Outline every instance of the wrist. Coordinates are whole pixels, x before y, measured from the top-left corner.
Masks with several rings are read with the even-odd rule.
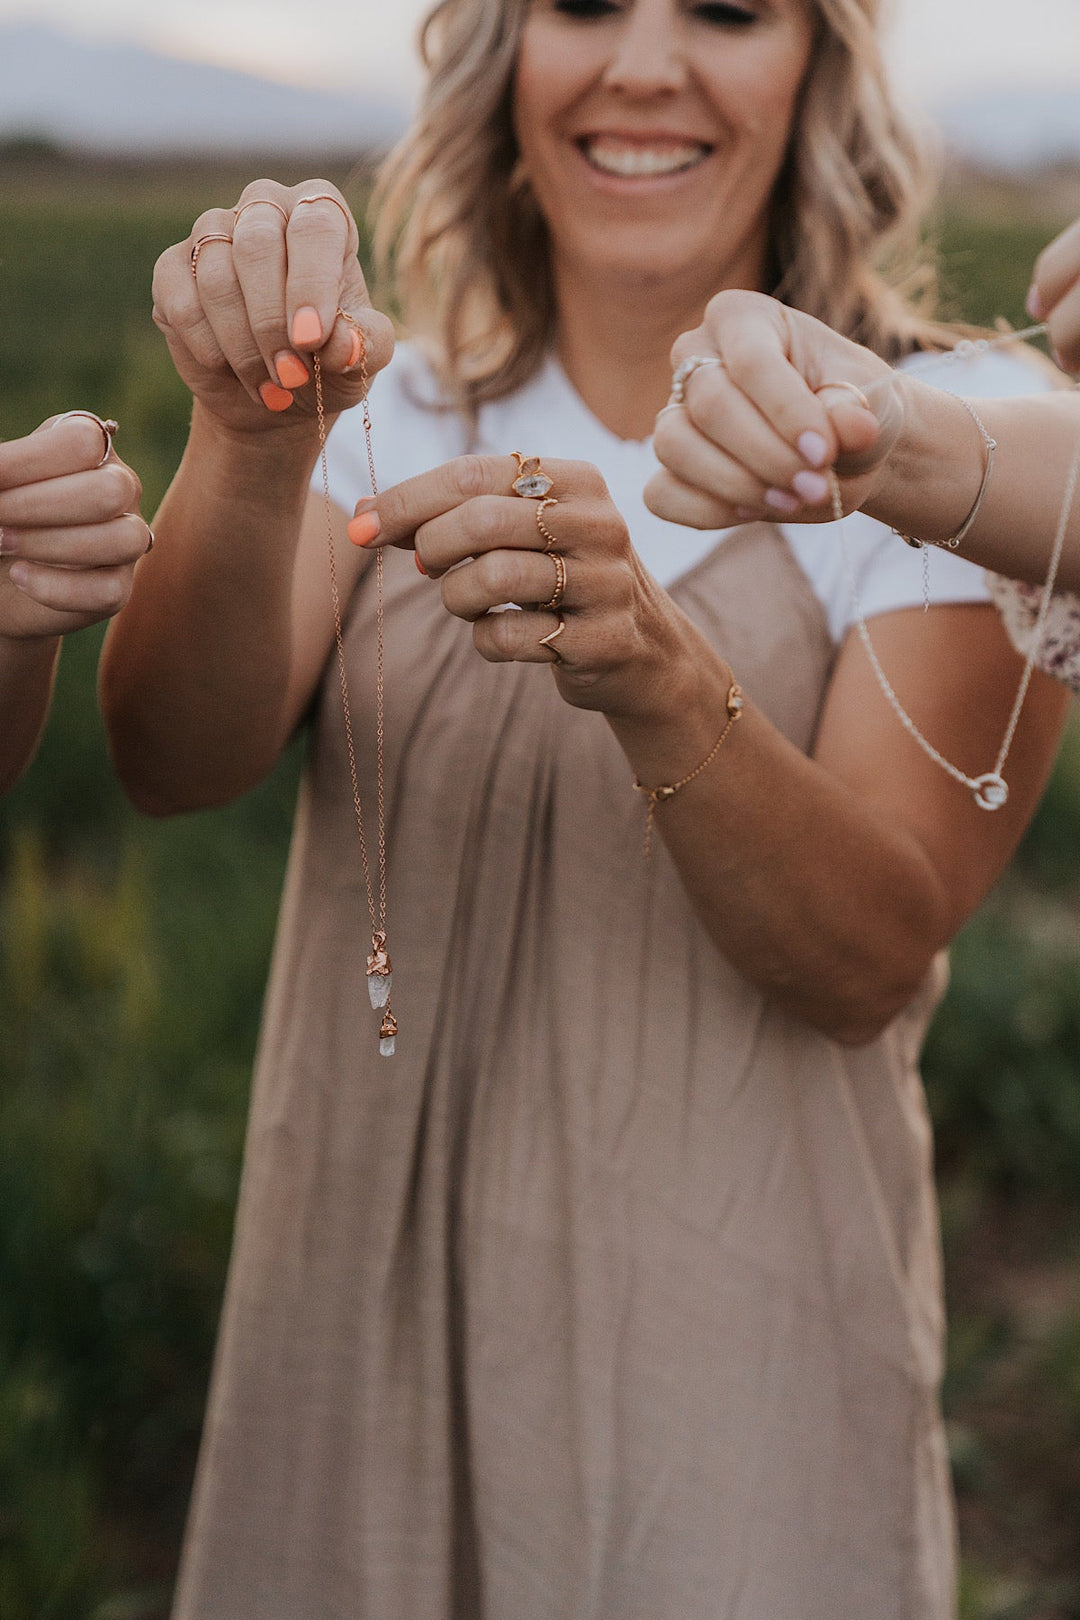
[[[903,426],[870,497],[861,506],[867,514],[901,533],[935,545],[952,540],[964,527],[979,496],[986,470],[986,451],[975,421],[964,404],[949,394],[901,373],[897,375],[903,406]]]

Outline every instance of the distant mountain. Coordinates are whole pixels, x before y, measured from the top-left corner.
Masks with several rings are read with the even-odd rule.
[[[28,23],[0,27],[0,139],[36,135],[60,143],[114,153],[319,151],[350,153],[386,146],[402,131],[409,112],[404,104],[379,94],[353,97],[274,83],[251,75],[164,56],[135,46],[95,43]]]
[[[1073,88],[1042,88],[989,90],[964,96],[934,109],[935,118],[950,150],[976,162],[1003,169],[1026,169],[1054,159],[1080,159],[1080,82]]]

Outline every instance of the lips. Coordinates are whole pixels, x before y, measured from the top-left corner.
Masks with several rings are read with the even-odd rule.
[[[601,173],[620,178],[649,178],[672,175],[691,169],[708,157],[713,149],[708,143],[669,137],[627,137],[609,134],[583,136],[576,142],[589,165]]]

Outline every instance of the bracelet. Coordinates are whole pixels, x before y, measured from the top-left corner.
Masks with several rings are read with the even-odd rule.
[[[724,728],[706,757],[691,771],[677,782],[650,788],[635,775],[633,782],[634,789],[646,797],[648,804],[648,815],[645,833],[644,854],[647,859],[650,853],[653,821],[658,805],[667,801],[704,771],[714,759],[736,722],[742,718],[745,702],[740,686],[734,680],[727,691],[726,706],[728,718]]]
[[[985,464],[981,483],[973,505],[961,528],[949,539],[939,542],[930,542],[951,550],[956,550],[970,531],[976,520],[983,504],[989,484],[993,467],[997,441],[991,437],[971,403],[958,395],[953,395],[971,416],[981,436],[985,450]],[[912,548],[922,549],[926,543],[894,527],[893,531]]]

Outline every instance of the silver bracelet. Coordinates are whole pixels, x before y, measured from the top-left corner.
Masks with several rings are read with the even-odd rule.
[[[951,538],[940,542],[928,542],[953,551],[958,548],[973,526],[983,505],[990,481],[998,442],[991,436],[971,403],[958,395],[952,395],[967,411],[978,429],[985,448],[985,464],[981,483],[973,505],[961,527]],[[927,542],[894,528],[893,532],[913,548],[922,549]]]

